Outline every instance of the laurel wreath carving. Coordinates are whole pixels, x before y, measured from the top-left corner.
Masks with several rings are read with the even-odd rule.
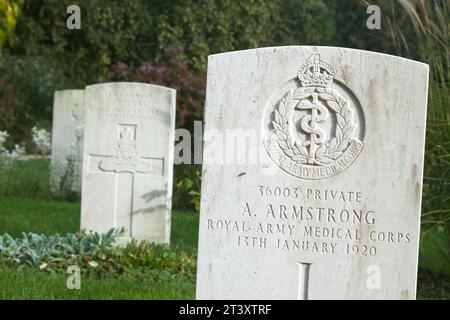
[[[292,143],[288,137],[288,123],[286,105],[286,99],[287,98],[283,97],[274,113],[274,121],[272,121],[276,134],[278,144],[285,154],[294,161],[300,163],[307,163],[308,155],[306,148],[296,142]]]
[[[304,88],[300,95],[295,96],[297,101],[310,97],[313,92],[319,93],[318,97],[326,102],[329,108],[336,113],[336,125],[335,136],[326,144],[322,144],[316,151],[314,157],[314,163],[321,165],[330,163],[340,157],[347,147],[354,130],[352,123],[352,113],[348,106],[348,102],[337,94],[334,90],[327,88],[319,88]],[[290,109],[295,101],[292,97],[292,92],[287,95],[291,98],[286,100],[286,96],[282,98],[274,112],[274,119],[272,122],[277,138],[278,144],[286,155],[295,162],[302,164],[308,163],[309,154],[306,148],[299,143],[290,141],[288,133],[289,123],[287,116]]]

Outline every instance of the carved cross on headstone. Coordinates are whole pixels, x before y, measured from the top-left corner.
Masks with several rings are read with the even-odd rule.
[[[117,136],[116,155],[103,155],[89,154],[89,173],[104,174],[113,173],[115,177],[114,227],[118,228],[123,227],[127,230],[130,237],[133,237],[133,214],[134,180],[136,175],[157,175],[162,176],[164,167],[164,158],[139,157],[136,146],[136,125],[131,125],[119,124],[117,130]]]
[[[312,263],[304,262],[300,262],[299,264],[298,262],[299,268],[299,277],[298,296],[298,300],[308,300],[309,283],[310,267]]]

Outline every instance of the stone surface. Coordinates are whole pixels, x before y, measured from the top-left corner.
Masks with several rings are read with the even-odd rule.
[[[51,174],[50,183],[51,192],[56,196],[60,196],[71,191],[79,194],[81,190],[82,157],[84,121],[84,90],[64,90],[55,92],[54,97],[52,132]]]
[[[205,118],[205,133],[197,285],[197,299],[415,299],[416,288],[428,75],[428,65],[394,56],[358,50],[327,47],[304,47],[293,46],[255,49],[209,56]],[[236,136],[247,143],[243,149],[229,140]],[[247,151],[237,155],[238,150]]]
[[[164,87],[139,83],[107,83],[86,87],[86,116],[83,173],[81,228],[104,233],[113,227],[127,229],[127,235],[120,241],[127,242],[131,238],[161,243],[167,243],[170,239],[171,203],[173,164],[173,150],[176,90]]]

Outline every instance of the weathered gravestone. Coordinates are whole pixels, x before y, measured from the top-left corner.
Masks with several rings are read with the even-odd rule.
[[[53,195],[58,196],[62,196],[70,192],[81,193],[82,158],[84,119],[84,90],[64,90],[60,91],[56,91],[54,95],[52,134],[51,174],[50,179],[50,188]]]
[[[205,124],[205,136],[197,286],[198,299],[415,299],[416,287],[428,74],[428,65],[398,57],[359,50],[324,47],[303,47],[294,46],[256,49],[209,56]],[[229,146],[229,132],[247,142],[246,153],[258,152],[258,161],[229,161],[234,148]],[[219,160],[223,149],[224,153],[223,164]]]
[[[156,242],[170,242],[171,201],[173,164],[173,147],[175,112],[175,90],[159,86],[137,83],[107,83],[86,87],[86,115],[83,174],[81,228],[104,233],[113,227],[127,229],[127,235],[120,241],[127,242],[131,238]]]

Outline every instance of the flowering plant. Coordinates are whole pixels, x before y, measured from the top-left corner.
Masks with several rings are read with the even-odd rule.
[[[8,137],[9,137],[9,135],[7,131],[0,131],[0,154],[6,151],[6,150],[3,145]]]
[[[34,143],[37,147],[41,153],[42,155],[46,155],[50,153],[51,149],[51,136],[49,132],[48,132],[44,129],[40,129],[36,127],[32,128],[33,135],[32,139]]]
[[[17,144],[14,147],[11,151],[7,150],[3,145],[8,137],[9,137],[9,135],[7,131],[0,131],[0,157],[2,161],[4,166],[7,168],[11,168],[15,160],[19,157],[25,154],[25,147]]]

